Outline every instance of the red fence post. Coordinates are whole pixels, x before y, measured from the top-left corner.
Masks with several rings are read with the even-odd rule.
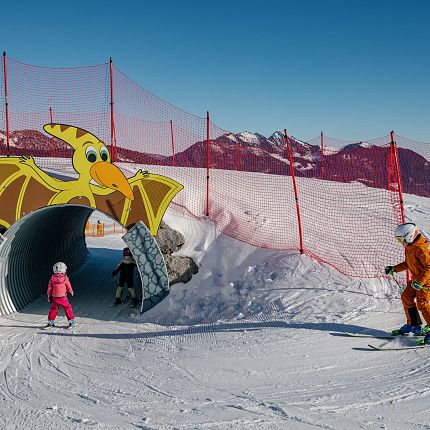
[[[325,175],[324,168],[324,145],[323,132],[321,131],[320,139],[321,141],[321,177],[324,178],[324,173]]]
[[[172,166],[176,166],[175,149],[174,141],[173,124],[172,120],[170,120],[170,129],[171,135],[172,153]]]
[[[298,193],[295,178],[293,163],[292,155],[288,136],[286,129],[284,129],[284,134],[286,142],[290,164],[290,168],[293,184],[295,196],[297,216],[299,233],[300,245],[300,252],[302,255],[303,251],[303,244],[302,229],[300,211],[298,200]]]
[[[397,179],[399,199],[400,202],[401,218],[403,224],[405,221],[404,206],[404,202],[402,192],[402,185],[401,180],[399,163],[397,147],[396,143],[394,139],[394,133],[392,130],[390,133],[390,140],[391,138],[390,146],[392,149],[393,159],[395,167],[396,179]]]
[[[55,156],[58,156],[57,151],[55,151],[54,141],[54,137],[52,135],[51,139],[52,151]],[[52,107],[49,108],[50,114],[50,124],[53,124],[53,120]]]
[[[109,62],[110,90],[110,105],[111,127],[111,159],[113,162],[116,161],[117,154],[116,147],[116,138],[114,118],[114,106],[113,83],[113,75],[112,58],[110,58]]]
[[[398,156],[398,152],[396,143],[394,139],[394,131],[390,131],[390,148],[392,149],[392,153],[397,181],[399,198],[400,204],[401,215],[401,219],[402,223],[405,223],[404,202],[402,192],[402,186],[400,172],[400,168]],[[408,269],[406,272],[406,279],[407,285],[412,277]]]
[[[9,126],[8,105],[8,101],[7,80],[7,76],[6,57],[6,53],[4,50],[3,55],[3,60],[4,78],[4,82],[5,104],[5,111],[6,133],[7,154],[8,158],[10,156],[9,139]]]
[[[206,179],[206,216],[209,216],[209,184],[210,162],[210,128],[209,111],[207,111],[206,126],[207,130],[206,131],[206,174],[207,172]]]

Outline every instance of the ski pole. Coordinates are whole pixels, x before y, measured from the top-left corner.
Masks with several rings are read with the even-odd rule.
[[[402,287],[399,283],[393,273],[392,276],[396,283],[399,289],[400,295],[403,291],[403,288]]]

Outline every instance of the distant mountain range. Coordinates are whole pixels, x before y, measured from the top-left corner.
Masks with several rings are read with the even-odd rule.
[[[289,137],[295,172],[295,176],[330,180],[341,182],[359,182],[375,188],[387,188],[388,184],[387,163],[389,146],[377,146],[364,142],[349,144],[341,148],[325,148],[323,159],[319,146],[306,143],[293,137]],[[235,134],[228,133],[210,141],[210,160],[211,168],[283,175],[290,175],[290,162],[283,132],[277,131],[267,138],[257,133],[244,132]],[[173,165],[185,167],[206,167],[206,141],[198,141],[174,156],[166,156],[129,150],[120,146],[117,147],[117,161],[153,165]],[[10,155],[22,155],[71,157],[72,151],[68,144],[35,130],[19,130],[10,132]],[[398,148],[403,191],[408,193],[430,197],[430,165],[424,157],[409,149]],[[6,141],[5,132],[0,130],[0,155],[5,153]]]

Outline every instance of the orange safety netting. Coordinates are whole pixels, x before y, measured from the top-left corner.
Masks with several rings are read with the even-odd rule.
[[[153,95],[109,63],[89,67],[51,68],[30,65],[4,57],[7,74],[5,80],[4,67],[0,71],[0,155],[33,155],[41,168],[73,173],[70,157],[72,153],[68,145],[44,133],[42,126],[50,122],[69,124],[88,130],[110,145],[112,157],[125,171],[134,172],[139,168],[171,177],[184,185],[184,189],[176,196],[171,205],[173,209],[200,218],[208,216],[224,234],[253,245],[275,250],[299,250],[331,265],[346,274],[363,277],[383,276],[383,266],[401,261],[402,252],[393,239],[394,228],[402,219],[401,191],[430,198],[429,145],[396,136],[397,146],[391,144],[390,136],[359,142],[348,142],[321,135],[307,142],[289,136],[289,141],[296,182],[297,199],[292,180],[290,158],[283,132],[277,132],[268,138],[252,133],[232,133],[218,127],[206,118],[192,115]],[[301,239],[299,234],[298,215],[301,221]],[[6,116],[6,89],[8,111]]]

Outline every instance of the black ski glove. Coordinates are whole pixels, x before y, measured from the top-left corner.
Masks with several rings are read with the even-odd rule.
[[[385,273],[388,275],[393,275],[395,273],[395,269],[394,266],[386,266],[385,269]]]

